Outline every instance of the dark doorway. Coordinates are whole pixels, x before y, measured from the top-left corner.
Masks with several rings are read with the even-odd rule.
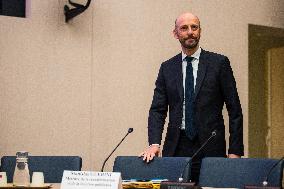
[[[249,157],[263,157],[280,158],[275,147],[272,148],[272,145],[281,146],[284,144],[277,134],[284,134],[284,122],[280,123],[280,113],[284,118],[284,96],[282,83],[284,83],[284,73],[282,78],[281,73],[284,69],[284,55],[280,56],[281,52],[284,47],[284,29],[254,25],[249,25],[249,111],[248,144]],[[276,107],[280,105],[280,109]],[[282,124],[281,128],[278,124]],[[281,129],[278,131],[274,129]],[[283,107],[281,107],[283,102]]]

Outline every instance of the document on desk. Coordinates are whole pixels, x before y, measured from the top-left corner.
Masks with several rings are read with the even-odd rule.
[[[142,182],[134,181],[123,181],[122,183],[123,189],[134,188],[153,188],[153,183],[149,181]]]
[[[158,179],[146,180],[133,179],[129,180],[123,180],[122,183],[123,189],[134,188],[146,188],[159,189],[160,187],[160,183],[163,181],[169,181],[166,179]]]

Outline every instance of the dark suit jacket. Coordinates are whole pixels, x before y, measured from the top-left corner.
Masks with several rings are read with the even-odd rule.
[[[194,102],[194,123],[198,131],[197,138],[201,144],[207,140],[213,130],[217,129],[217,134],[207,146],[203,152],[205,156],[226,156],[225,127],[222,112],[223,107],[225,102],[229,117],[229,131],[230,133],[228,153],[232,154],[243,155],[243,120],[242,111],[236,87],[236,84],[230,64],[229,59],[225,56],[203,50],[200,55],[195,89]],[[149,144],[160,144],[166,116],[169,109],[169,122],[162,154],[164,156],[173,156],[179,139],[182,116],[183,101],[184,95],[182,76],[182,56],[181,53],[162,63],[156,82],[152,104],[149,112],[148,123],[148,136]]]

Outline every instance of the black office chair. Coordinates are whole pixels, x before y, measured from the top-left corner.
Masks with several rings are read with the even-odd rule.
[[[64,169],[65,170],[80,171],[82,166],[82,158],[78,156],[29,156],[28,159],[28,164],[30,175],[31,177],[33,172],[43,172],[44,174],[44,178],[46,183],[61,183]],[[7,180],[10,184],[13,180],[13,176],[15,168],[16,162],[16,156],[3,156],[1,159],[1,165],[0,169],[1,171],[5,171],[7,175]]]
[[[123,180],[135,179],[140,180],[163,179],[167,179],[171,181],[177,181],[183,172],[183,178],[186,182],[188,180],[190,165],[186,166],[191,159],[187,157],[156,157],[149,163],[144,162],[142,159],[136,156],[118,156],[115,160],[113,168],[113,172],[121,172],[121,176]]]
[[[208,158],[203,159],[202,161],[199,180],[199,184],[201,187],[205,186],[209,187],[224,188],[244,188],[245,185],[261,186],[267,175],[268,177],[268,173],[275,163],[276,163],[280,160],[272,159],[265,159],[243,158],[232,159],[228,158]],[[281,187],[282,182],[283,166],[283,160],[272,170],[268,178],[268,186],[276,186]]]

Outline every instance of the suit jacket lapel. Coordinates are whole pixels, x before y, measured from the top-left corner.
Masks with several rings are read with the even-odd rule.
[[[185,98],[184,97],[183,82],[182,63],[182,57],[181,53],[179,54],[175,57],[173,61],[174,65],[174,69],[175,68],[173,71],[173,72],[176,76],[176,82],[178,93],[181,99]]]
[[[195,100],[198,94],[204,78],[206,74],[207,67],[206,56],[206,52],[202,49],[199,60],[198,69],[197,77],[196,82],[194,97],[194,101]]]

